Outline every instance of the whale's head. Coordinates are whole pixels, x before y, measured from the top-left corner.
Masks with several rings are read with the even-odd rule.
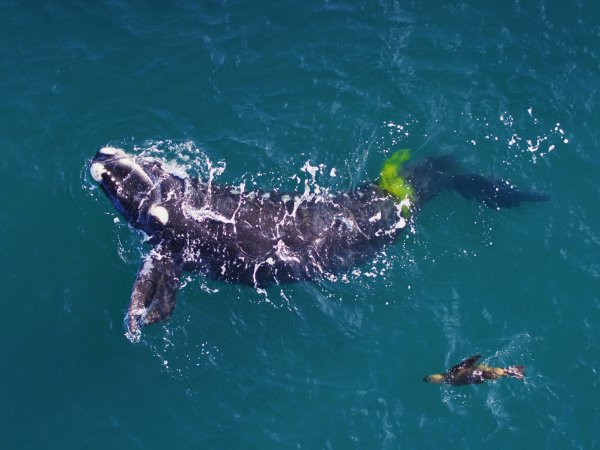
[[[157,187],[161,179],[166,175],[160,163],[152,158],[131,155],[120,149],[109,147],[104,147],[99,150],[91,161],[90,168],[91,175],[125,219],[134,225],[141,225],[147,215],[148,211],[153,205],[157,196]]]
[[[445,374],[433,374],[425,377],[423,379],[424,382],[434,384],[441,384],[445,383]]]

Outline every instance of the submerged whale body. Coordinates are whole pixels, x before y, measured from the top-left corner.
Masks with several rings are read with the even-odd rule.
[[[475,174],[463,173],[450,156],[427,158],[405,168],[400,166],[408,157],[395,155],[384,166],[379,184],[366,184],[348,192],[318,195],[306,189],[304,193],[284,193],[243,190],[243,185],[234,189],[193,178],[185,178],[170,172],[159,159],[130,155],[121,149],[106,147],[99,150],[90,163],[91,175],[119,212],[131,225],[147,234],[152,247],[137,274],[126,318],[127,336],[132,340],[139,339],[141,327],[168,318],[173,309],[182,271],[200,273],[211,278],[258,287],[310,279],[338,272],[361,263],[392,241],[406,225],[408,217],[439,192],[452,188],[465,197],[477,200],[493,208],[512,207],[524,201],[546,200],[544,195],[520,191],[503,181],[494,181]]]

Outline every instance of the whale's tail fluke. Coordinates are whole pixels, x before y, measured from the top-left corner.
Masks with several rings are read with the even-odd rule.
[[[537,202],[549,200],[548,195],[542,193],[520,190],[506,180],[488,178],[478,174],[465,172],[452,155],[444,155],[425,158],[413,164],[407,164],[405,168],[403,162],[408,160],[409,150],[399,150],[385,162],[382,171],[379,186],[401,200],[401,196],[407,197],[419,207],[441,192],[447,190],[454,190],[465,198],[475,200],[493,209],[508,208],[517,206],[524,202]]]
[[[525,376],[525,366],[521,365],[517,366],[510,366],[504,369],[505,375],[506,376],[513,377],[519,380],[524,380]]]
[[[491,208],[497,209],[514,207],[519,205],[523,202],[535,202],[546,201],[549,199],[548,195],[536,192],[524,191],[519,190],[513,185],[507,181],[501,180],[492,180],[477,174],[458,174],[452,176],[451,187],[467,199],[472,199],[482,203]]]

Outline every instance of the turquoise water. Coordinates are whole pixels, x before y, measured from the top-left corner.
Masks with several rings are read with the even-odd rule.
[[[4,448],[300,448],[304,449],[437,448],[596,448],[599,444],[600,233],[599,168],[600,7],[591,2],[509,2],[485,5],[479,2],[331,2],[172,2],[47,2],[40,6],[7,1],[0,6],[4,24],[0,33],[0,133],[2,306],[0,445]],[[338,191],[375,178],[383,159],[397,148],[412,148],[414,158],[450,152],[471,170],[491,174],[550,194],[552,200],[498,213],[447,192],[433,200],[416,219],[412,232],[343,279],[270,288],[266,292],[194,277],[188,278],[170,322],[146,328],[142,342],[133,345],[123,335],[123,318],[144,246],[140,235],[127,227],[88,176],[86,163],[100,147],[111,144],[130,151],[155,153],[188,171],[206,174],[208,165],[225,167],[218,182],[236,184],[245,181],[263,189],[296,187],[296,179],[313,181],[306,165],[319,167],[313,185]],[[493,365],[526,364],[526,383],[510,379],[491,384],[454,388],[426,385],[420,379],[479,352]]]

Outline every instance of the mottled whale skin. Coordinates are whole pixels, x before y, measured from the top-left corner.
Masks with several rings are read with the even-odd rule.
[[[518,191],[502,182],[490,181],[478,175],[457,173],[454,161],[446,157],[428,158],[406,169],[406,179],[414,188],[414,198],[398,199],[375,184],[365,184],[352,191],[333,194],[316,194],[306,187],[303,193],[282,193],[245,190],[243,184],[234,189],[194,178],[186,178],[170,172],[163,162],[154,158],[133,155],[112,147],[104,147],[97,152],[90,164],[90,173],[118,211],[131,225],[147,234],[152,247],[139,270],[134,285],[126,320],[128,339],[139,340],[142,326],[166,319],[172,312],[182,271],[199,273],[211,278],[258,287],[310,279],[338,272],[361,263],[394,239],[406,224],[407,210],[414,212],[441,190],[453,188],[466,197],[481,201],[492,207],[516,206],[519,202],[544,200],[541,195]]]

